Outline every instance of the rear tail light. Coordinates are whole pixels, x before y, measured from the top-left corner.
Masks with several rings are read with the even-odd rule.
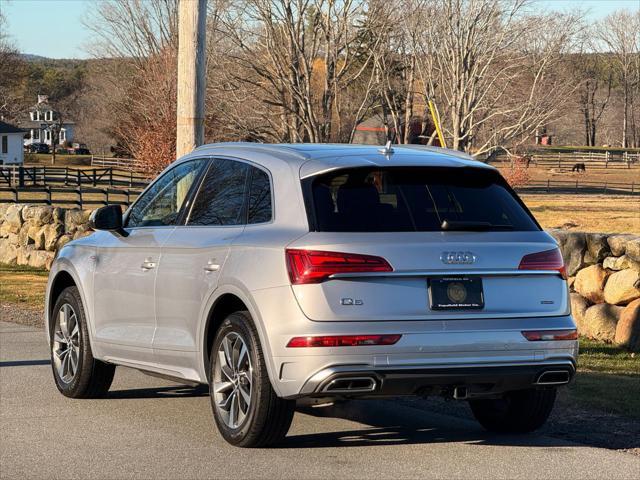
[[[332,275],[342,273],[389,272],[394,270],[384,258],[368,255],[310,250],[286,249],[286,255],[287,263],[291,284],[306,284],[322,282]]]
[[[356,335],[334,336],[320,336],[294,337],[288,342],[287,347],[291,348],[310,347],[343,347],[364,346],[391,345],[396,344],[401,337],[401,334],[389,334],[387,335]]]
[[[566,271],[563,259],[558,248],[544,251],[526,255],[522,259],[518,268],[521,270],[542,270],[557,271],[566,280]]]
[[[526,339],[530,341],[549,341],[572,340],[578,340],[578,334],[576,329],[569,329],[567,330],[547,330],[525,331],[520,332]]]

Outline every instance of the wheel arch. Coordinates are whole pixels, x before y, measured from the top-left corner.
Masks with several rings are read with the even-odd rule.
[[[58,259],[51,270],[45,298],[45,331],[49,342],[50,340],[50,324],[53,312],[52,311],[56,301],[61,292],[66,288],[70,286],[74,286],[78,289],[88,324],[89,339],[93,350],[94,350],[92,313],[84,287],[82,282],[72,263],[65,259]]]
[[[201,338],[200,342],[201,348],[200,364],[202,369],[202,377],[209,382],[208,373],[212,344],[215,334],[225,318],[235,311],[244,310],[248,311],[257,330],[262,350],[266,360],[267,369],[273,388],[278,392],[277,382],[274,381],[273,365],[270,346],[256,305],[251,300],[250,296],[237,286],[232,285],[217,288],[207,305],[201,330]]]

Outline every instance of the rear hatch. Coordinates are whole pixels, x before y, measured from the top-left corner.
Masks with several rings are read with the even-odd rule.
[[[302,180],[311,232],[288,246],[294,293],[303,312],[312,320],[333,321],[442,320],[460,318],[503,318],[564,315],[568,313],[568,294],[565,280],[561,276],[561,259],[554,240],[540,228],[521,202],[495,171],[483,168],[387,167],[368,167],[337,170]],[[342,258],[323,275],[304,277],[305,267],[291,255],[300,252],[339,252],[356,256]],[[386,268],[376,268],[376,261],[388,264]],[[295,269],[303,276],[295,279]]]

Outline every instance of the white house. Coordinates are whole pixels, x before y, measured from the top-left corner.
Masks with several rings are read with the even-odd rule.
[[[24,160],[23,138],[25,131],[13,125],[0,121],[0,165],[15,164],[22,164]]]
[[[42,143],[52,146],[52,133],[50,127],[53,124],[57,124],[60,120],[59,113],[54,110],[48,102],[48,97],[45,95],[38,95],[38,103],[29,110],[29,119],[19,124],[28,132],[24,141],[25,146],[35,143]],[[58,145],[62,145],[66,141],[71,142],[73,141],[75,122],[68,121],[63,118],[60,127],[61,127],[58,141]]]

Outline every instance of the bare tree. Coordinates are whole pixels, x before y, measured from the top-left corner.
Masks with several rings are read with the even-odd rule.
[[[6,28],[7,20],[0,8],[0,112],[0,120],[5,119],[9,121],[15,120],[19,115],[21,104],[15,93],[17,84],[19,83],[25,74],[24,62],[20,57],[18,50],[15,47],[10,38],[6,33]]]
[[[626,149],[629,140],[628,129],[630,112],[633,101],[634,92],[638,87],[640,81],[637,64],[640,53],[640,9],[634,12],[621,9],[609,15],[596,25],[596,35],[602,45],[602,49],[612,54],[615,62],[617,74],[622,90],[623,102],[621,146]]]
[[[177,0],[113,0],[98,3],[87,23],[88,27],[96,33],[96,41],[93,47],[94,55],[104,59],[99,73],[108,81],[102,84],[109,91],[103,99],[114,120],[110,127],[112,135],[145,166],[150,174],[154,174],[175,159],[176,115],[177,5]]]
[[[364,17],[364,3],[351,0],[250,0],[234,2],[223,16],[224,32],[234,45],[226,60],[234,65],[225,70],[227,88],[240,96],[249,91],[257,95],[266,111],[273,107],[277,110],[264,119],[278,140],[297,142],[301,141],[324,142],[334,138],[333,123],[339,123],[339,95],[352,85],[366,71],[371,55],[363,57],[359,47],[360,30],[357,25]]]
[[[576,32],[576,17],[561,15],[531,15],[527,10],[527,0],[502,1],[498,0],[432,0],[423,2],[421,9],[430,8],[435,14],[425,16],[424,28],[416,51],[425,97],[434,97],[440,108],[444,130],[452,148],[482,153],[509,142],[520,141],[557,116],[575,85],[559,74],[559,65],[563,54],[567,52]]]
[[[613,71],[609,57],[593,50],[588,39],[583,49],[577,53],[570,55],[570,62],[573,72],[580,82],[577,92],[578,96],[578,108],[583,119],[585,144],[589,146],[596,146],[598,127],[610,101],[613,83]]]

